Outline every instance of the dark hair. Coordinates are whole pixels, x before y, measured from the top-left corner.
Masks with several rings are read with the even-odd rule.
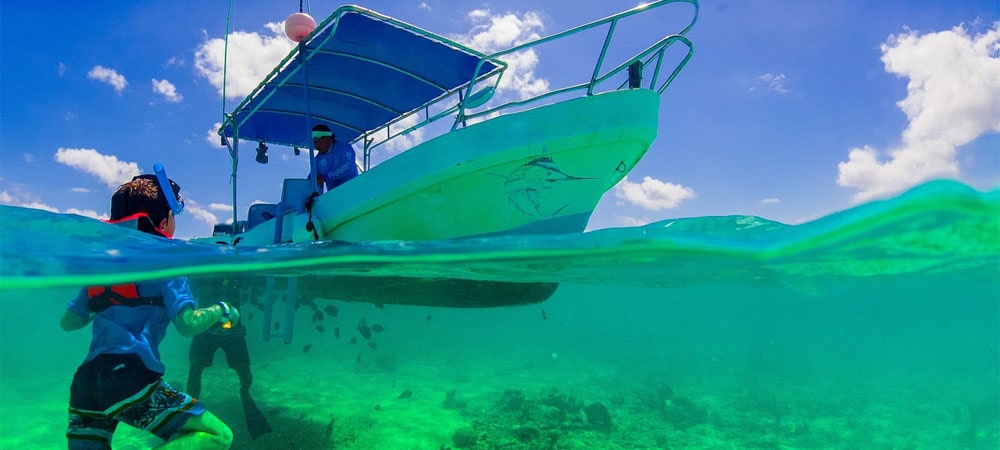
[[[332,131],[327,125],[323,124],[318,124],[313,127],[312,131],[323,131],[332,132]]]
[[[110,221],[118,220],[139,213],[147,214],[155,229],[161,222],[169,216],[170,208],[160,190],[158,183],[147,177],[140,176],[120,186],[111,198],[111,204]],[[179,191],[174,193],[180,199]],[[147,231],[144,227],[139,228]]]

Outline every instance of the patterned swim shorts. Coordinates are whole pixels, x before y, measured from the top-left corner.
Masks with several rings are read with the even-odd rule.
[[[204,414],[204,406],[188,395],[173,388],[163,381],[160,374],[148,370],[136,354],[105,354],[85,363],[76,371],[71,388],[69,415],[69,426],[66,432],[70,449],[109,449],[112,436],[119,422],[150,432],[165,440],[173,436],[190,418]]]

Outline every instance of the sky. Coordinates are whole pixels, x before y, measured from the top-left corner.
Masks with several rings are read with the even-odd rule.
[[[598,204],[588,229],[639,225],[672,218],[720,215],[754,215],[789,224],[804,223],[864,202],[890,197],[929,179],[949,178],[983,191],[1000,185],[1000,3],[996,0],[919,0],[902,2],[754,0],[702,2],[697,24],[688,35],[695,45],[694,57],[662,96],[658,137],[643,160]],[[284,18],[300,8],[297,1],[232,2],[189,0],[148,0],[140,2],[2,2],[0,15],[0,203],[107,219],[110,196],[118,185],[162,162],[181,187],[187,207],[178,220],[177,238],[208,236],[216,223],[232,221],[231,158],[214,133],[224,111],[234,108],[294,45],[282,32]],[[638,2],[618,0],[554,1],[386,0],[360,4],[489,53],[638,6]],[[281,177],[303,177],[308,171],[308,159],[283,148],[271,148],[268,166],[253,163],[253,145],[242,146],[237,211],[242,219],[250,203],[278,201]],[[568,63],[595,59],[600,46],[589,43],[517,56],[502,91],[509,99],[560,85]],[[670,25],[691,14],[689,5],[671,5],[645,30],[621,27],[625,46],[639,45],[638,35],[658,37],[680,30]],[[341,4],[314,0],[303,4],[319,22]],[[222,95],[222,48],[228,25],[230,32],[226,100]],[[383,158],[402,149],[385,148]]]

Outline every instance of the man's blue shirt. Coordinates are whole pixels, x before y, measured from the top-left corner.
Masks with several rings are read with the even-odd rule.
[[[358,175],[358,169],[355,160],[356,155],[352,146],[346,143],[337,140],[325,154],[316,154],[315,159],[317,174],[323,177],[327,191],[331,190]]]

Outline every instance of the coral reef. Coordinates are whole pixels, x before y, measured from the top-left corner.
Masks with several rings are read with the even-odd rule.
[[[682,430],[708,422],[708,412],[705,406],[699,405],[687,397],[681,396],[676,396],[665,402],[664,416],[667,421],[676,428]]]
[[[467,403],[466,401],[458,397],[457,391],[453,389],[446,392],[446,396],[444,401],[442,403],[442,407],[445,409],[455,409],[460,410],[465,408]]]
[[[574,435],[595,431],[608,432],[612,430],[611,417],[606,407],[601,403],[592,403],[584,409],[584,402],[569,393],[562,392],[555,388],[549,388],[536,397],[528,397],[523,391],[516,389],[506,389],[491,408],[464,408],[463,413],[473,424],[473,428],[478,434],[480,448],[537,449],[581,448],[579,443],[573,445],[562,443]],[[456,395],[450,390],[446,397],[447,404]]]
[[[478,433],[471,427],[465,426],[467,427],[461,427],[455,430],[451,438],[455,447],[461,449],[474,447],[478,441]]]
[[[606,407],[600,403],[592,403],[584,408],[584,412],[588,423],[598,430],[609,432],[611,431],[613,426],[610,415]]]

